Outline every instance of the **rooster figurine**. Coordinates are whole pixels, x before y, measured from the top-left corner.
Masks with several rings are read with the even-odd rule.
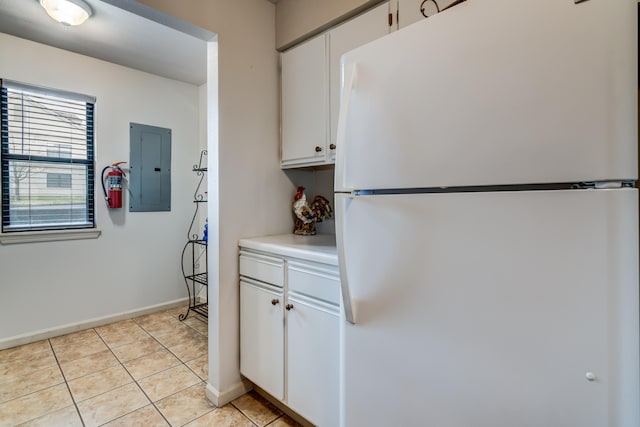
[[[331,218],[333,212],[329,202],[327,199],[319,195],[315,196],[311,204],[308,204],[304,191],[305,187],[299,186],[296,194],[294,198],[293,211],[295,215],[294,222],[294,234],[301,235],[316,235],[316,223],[321,222],[328,218]]]

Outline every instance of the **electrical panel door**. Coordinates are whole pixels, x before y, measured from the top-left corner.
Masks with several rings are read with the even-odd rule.
[[[171,211],[171,130],[166,128],[130,123],[130,170],[129,183],[130,195],[129,212]]]

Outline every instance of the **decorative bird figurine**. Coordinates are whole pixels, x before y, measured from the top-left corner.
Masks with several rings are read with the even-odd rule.
[[[293,211],[295,215],[294,222],[294,234],[301,235],[316,235],[316,223],[321,222],[332,216],[332,209],[328,200],[320,195],[315,196],[311,204],[308,204],[304,191],[305,187],[299,186],[296,194],[294,198]]]

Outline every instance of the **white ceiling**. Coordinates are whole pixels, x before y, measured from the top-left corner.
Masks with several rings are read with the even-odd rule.
[[[206,41],[216,38],[214,34],[162,14],[133,0],[85,0],[93,9],[93,16],[81,26],[73,27],[65,27],[50,18],[39,4],[38,0],[0,0],[0,32],[82,54],[143,71],[196,85],[200,85],[206,82]]]

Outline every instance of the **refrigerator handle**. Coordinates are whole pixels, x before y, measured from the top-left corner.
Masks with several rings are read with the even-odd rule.
[[[345,164],[344,160],[346,143],[346,132],[351,93],[355,84],[357,72],[357,63],[352,63],[346,64],[342,63],[342,75],[343,83],[340,104],[337,128],[336,145],[337,146],[335,164],[335,182],[334,186],[336,191],[348,191],[345,185],[344,178],[344,170]]]
[[[345,230],[345,220],[346,212],[353,196],[346,194],[335,194],[336,228],[336,242],[340,277],[340,281],[342,296],[342,301],[346,320],[352,324],[356,324],[355,311],[351,299],[348,278],[344,244]]]

